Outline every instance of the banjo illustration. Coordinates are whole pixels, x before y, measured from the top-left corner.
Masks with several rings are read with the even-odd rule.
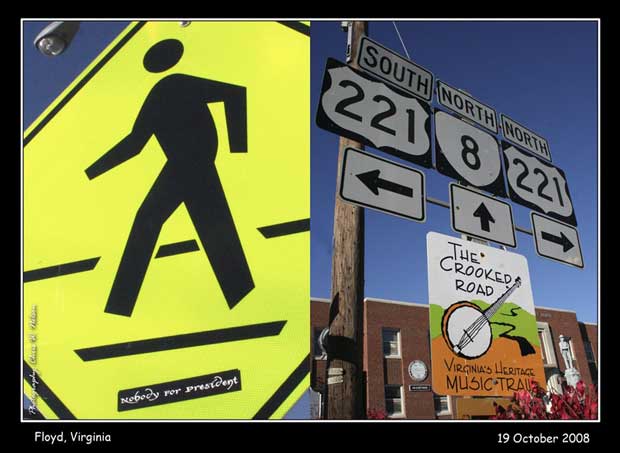
[[[469,301],[463,301],[452,304],[445,312],[442,319],[442,334],[451,349],[458,355],[467,359],[480,357],[486,353],[492,342],[492,333],[490,321],[510,295],[521,285],[521,280],[518,276],[513,285],[493,303],[486,309],[482,311],[479,307]]]

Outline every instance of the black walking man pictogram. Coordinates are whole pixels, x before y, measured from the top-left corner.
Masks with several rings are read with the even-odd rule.
[[[131,132],[85,171],[89,179],[95,178],[140,153],[153,134],[168,159],[136,214],[104,312],[127,316],[131,315],[163,224],[181,203],[185,204],[229,307],[233,308],[255,287],[215,165],[218,142],[217,131],[207,103],[224,101],[231,152],[247,152],[246,88],[183,74],[172,74],[163,78],[152,88],[142,106]],[[143,63],[146,70],[157,73],[171,69],[180,59],[184,50],[181,42],[174,39],[159,41],[146,52]]]

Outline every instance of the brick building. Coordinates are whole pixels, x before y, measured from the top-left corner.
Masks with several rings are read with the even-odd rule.
[[[364,349],[363,368],[365,376],[366,409],[385,410],[391,418],[410,419],[457,419],[457,405],[461,416],[469,410],[477,419],[474,409],[464,409],[468,407],[484,407],[481,412],[488,413],[493,402],[488,398],[477,399],[450,397],[434,394],[430,388],[432,381],[430,355],[428,305],[370,298],[365,298],[364,303]],[[536,312],[539,335],[541,339],[543,361],[548,385],[553,385],[565,368],[558,346],[559,334],[571,337],[571,351],[575,365],[586,384],[597,383],[598,331],[597,325],[578,321],[574,311],[537,307]],[[318,336],[328,324],[329,299],[311,299],[312,369],[312,388],[319,393],[324,392],[326,373],[326,360],[320,357],[320,350],[318,346]],[[414,382],[408,371],[409,365],[416,360],[424,363],[428,371],[425,378]]]

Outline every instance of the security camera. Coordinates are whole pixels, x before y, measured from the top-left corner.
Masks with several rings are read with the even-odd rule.
[[[76,21],[55,21],[43,29],[36,37],[34,43],[35,47],[43,54],[47,56],[57,56],[66,50],[79,29],[80,23]]]

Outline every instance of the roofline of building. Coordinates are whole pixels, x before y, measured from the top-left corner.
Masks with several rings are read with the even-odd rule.
[[[535,309],[541,309],[553,311],[567,312],[576,314],[576,311],[573,310],[563,309],[554,308],[542,306],[535,306]]]
[[[400,301],[370,297],[365,297],[363,302],[369,302],[367,301],[376,302],[394,304],[398,305],[413,306],[421,307],[429,309],[429,304],[424,304],[412,302]]]
[[[329,303],[332,302],[328,299],[324,298],[317,298],[311,297],[311,301],[321,302],[325,303]]]
[[[429,304],[424,304],[412,302],[399,301],[393,300],[370,297],[366,297],[362,300],[365,302],[369,301],[376,302],[394,304],[398,305],[413,306],[421,307],[425,308],[429,308]],[[535,306],[535,309],[541,309],[551,311],[556,311],[572,313],[577,313],[574,310],[562,309],[540,306]],[[316,298],[312,297],[311,300],[312,301],[327,303],[332,302],[328,299],[324,298]],[[598,326],[598,324],[596,323],[583,322],[583,324]]]
[[[384,299],[369,297],[364,297],[363,302],[371,301],[374,302],[387,303],[400,305],[411,306],[416,306],[426,308],[430,307],[427,304],[423,304],[412,302],[399,301]],[[317,298],[311,297],[311,301],[326,303],[330,303],[331,301],[325,298]]]
[[[594,326],[598,326],[598,323],[584,322],[578,321],[581,322],[583,324],[591,325]]]

